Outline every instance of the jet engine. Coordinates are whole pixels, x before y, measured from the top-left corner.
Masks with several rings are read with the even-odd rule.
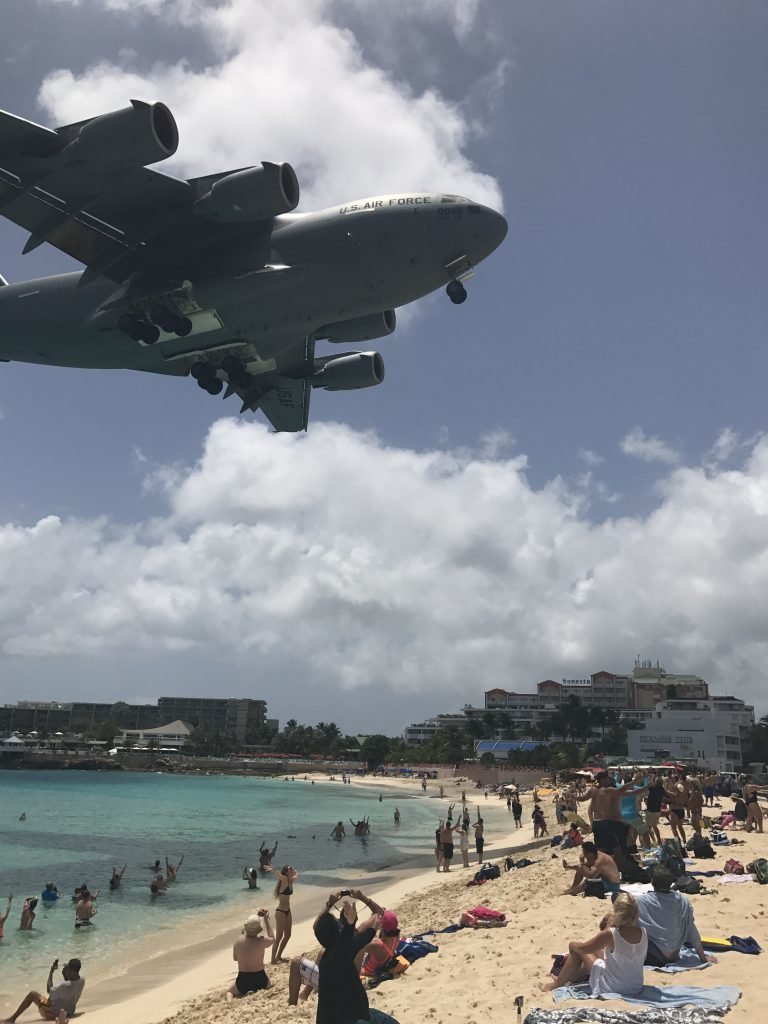
[[[325,325],[315,332],[314,337],[320,339],[325,339],[333,343],[351,344],[364,342],[391,335],[394,331],[396,326],[396,314],[394,310],[386,310],[382,312]]]
[[[161,103],[148,104],[142,101],[132,100],[131,106],[96,117],[83,123],[77,130],[77,134],[61,152],[65,160],[76,164],[88,162],[97,165],[124,165],[145,166],[168,158],[176,152],[179,140],[176,122],[168,107]]]
[[[300,192],[297,177],[290,164],[263,162],[261,166],[248,168],[225,176],[214,182],[209,192],[196,202],[193,209],[196,214],[225,223],[235,223],[265,220],[292,211],[298,204]]]
[[[331,391],[360,389],[377,385],[383,381],[385,373],[383,358],[376,352],[349,352],[339,356],[327,357],[316,359],[314,363],[314,372],[310,383],[315,387],[321,387]]]

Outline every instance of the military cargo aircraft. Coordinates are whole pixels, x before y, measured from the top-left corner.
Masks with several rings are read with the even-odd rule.
[[[345,390],[379,385],[384,376],[384,362],[377,351],[354,351],[317,355],[316,342],[360,345],[394,332],[396,308],[444,286],[452,303],[462,303],[467,295],[464,284],[476,265],[500,245],[508,228],[501,214],[459,196],[417,192],[362,199],[312,213],[296,213],[300,184],[288,163],[270,163],[182,181],[149,167],[177,152],[179,130],[165,104],[134,101],[125,108],[53,130],[0,111],[0,214],[30,232],[24,253],[47,242],[85,265],[85,270],[10,285],[0,276],[0,360],[85,368],[120,368],[191,377],[210,395],[240,396],[241,412],[261,410],[277,431],[306,430],[312,389]]]

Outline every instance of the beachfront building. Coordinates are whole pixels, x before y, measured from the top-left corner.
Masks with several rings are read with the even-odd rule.
[[[168,722],[180,719],[198,728],[217,730],[221,733],[231,737],[240,744],[245,744],[247,735],[265,725],[266,721],[267,703],[263,700],[244,698],[209,698],[173,696],[174,697],[159,697],[158,708],[161,720]]]
[[[680,699],[660,701],[655,705],[651,717],[645,720],[641,728],[628,732],[628,757],[631,762],[646,763],[665,759],[678,760],[703,768],[723,772],[739,772],[742,765],[742,742],[750,728],[755,724],[754,708],[735,697],[725,696],[706,700]]]
[[[465,728],[467,724],[467,716],[462,713],[439,715],[419,723],[413,723],[407,726],[402,734],[407,746],[418,747],[434,737],[439,731],[451,725],[455,726],[461,729]]]
[[[162,727],[164,723],[180,720],[198,727],[214,729],[244,745],[248,735],[272,721],[277,728],[278,722],[266,719],[267,703],[262,700],[238,698],[162,697],[157,704],[128,704],[124,702],[66,702],[24,701],[0,706],[0,736],[16,733],[45,736],[57,733],[72,734],[87,732],[103,723],[111,723],[124,730],[133,731],[149,730]]]
[[[122,731],[114,740],[116,747],[126,747],[126,740],[133,749],[144,749],[153,748],[158,750],[167,749],[179,749],[185,747],[189,742],[194,727],[178,719],[166,725],[154,728],[137,730],[129,729]]]

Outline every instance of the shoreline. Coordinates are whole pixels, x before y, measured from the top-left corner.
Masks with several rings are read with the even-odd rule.
[[[242,922],[233,923],[231,910],[227,921],[220,917],[218,929],[202,941],[178,945],[132,964],[122,973],[88,984],[79,1008],[96,1024],[134,1024],[137,1019],[144,1024],[153,1024],[177,1013],[189,1000],[216,994],[222,999],[236,972],[230,948],[241,932]],[[456,867],[448,873],[436,873],[431,847],[426,847],[425,853],[407,858],[401,866],[372,874],[362,869],[339,880],[359,887],[378,901],[395,909],[404,900],[422,892],[429,893],[455,881],[457,877],[472,878],[477,867],[473,849],[469,868]],[[494,834],[501,823],[511,824],[504,802],[489,799],[483,814],[490,837],[484,852],[484,859],[498,859],[509,849],[538,848],[542,841],[533,839],[525,829],[503,832],[497,839]],[[313,885],[303,898],[294,904],[294,926],[287,952],[288,957],[307,952],[317,946],[311,927],[327,890]],[[265,967],[271,980],[285,997],[286,1007],[288,964]],[[410,780],[375,779],[380,787],[394,790],[391,797],[411,786]],[[269,887],[257,905],[273,904]],[[439,799],[438,792],[424,794],[427,799]],[[84,965],[83,975],[90,979],[92,975]],[[316,784],[329,783],[327,779],[315,779]],[[367,780],[359,779],[356,785],[365,786]]]

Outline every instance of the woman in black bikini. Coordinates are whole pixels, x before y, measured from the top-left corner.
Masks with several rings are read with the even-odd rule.
[[[278,878],[274,893],[278,903],[275,916],[275,940],[272,953],[272,964],[283,962],[282,954],[290,938],[292,930],[292,917],[290,903],[290,898],[293,893],[293,885],[298,877],[296,870],[290,865],[285,865],[278,874]]]

